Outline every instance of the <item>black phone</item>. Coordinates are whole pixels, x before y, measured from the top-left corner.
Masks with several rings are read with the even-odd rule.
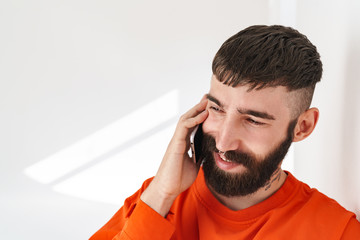
[[[195,163],[197,164],[201,164],[202,160],[202,141],[203,137],[202,124],[198,125],[197,125],[191,134],[190,139],[191,148],[192,152],[192,157]]]

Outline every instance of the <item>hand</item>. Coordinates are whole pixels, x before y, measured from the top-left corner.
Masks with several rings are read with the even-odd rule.
[[[207,100],[205,95],[200,102],[181,117],[178,123],[174,134],[170,142],[161,164],[155,177],[149,186],[143,193],[140,198],[144,202],[161,215],[166,216],[173,202],[177,196],[191,186],[191,185],[196,179],[199,168],[188,155],[188,151],[190,147],[190,135],[193,129],[199,124],[205,121],[208,115],[208,111],[206,110]]]

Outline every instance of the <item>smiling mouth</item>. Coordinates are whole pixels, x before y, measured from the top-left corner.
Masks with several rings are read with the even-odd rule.
[[[218,167],[219,168],[225,171],[232,172],[239,172],[243,170],[240,170],[244,167],[243,165],[233,161],[226,158],[225,154],[221,152],[215,152],[214,155],[215,162]]]
[[[226,158],[224,153],[218,153],[221,159],[226,162],[230,163],[233,161],[226,159]]]

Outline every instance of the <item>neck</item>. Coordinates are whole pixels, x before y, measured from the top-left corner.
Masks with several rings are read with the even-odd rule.
[[[213,195],[224,205],[230,209],[235,211],[245,209],[257,204],[263,201],[268,198],[272,195],[277,191],[278,191],[285,181],[287,176],[287,174],[279,167],[272,175],[269,181],[265,184],[266,185],[255,192],[255,193],[244,196],[227,197],[219,194],[214,191],[210,186],[208,186]]]

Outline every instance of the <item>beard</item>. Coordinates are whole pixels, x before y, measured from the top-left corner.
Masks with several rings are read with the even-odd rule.
[[[245,196],[254,193],[259,189],[265,186],[273,174],[278,168],[280,164],[286,155],[293,139],[293,131],[297,122],[297,118],[289,123],[286,139],[281,142],[268,154],[262,159],[257,159],[254,154],[247,153],[239,151],[229,151],[225,153],[225,158],[236,163],[242,164],[246,169],[244,173],[230,173],[221,169],[216,165],[213,153],[220,151],[216,147],[215,139],[211,135],[204,133],[202,144],[202,151],[204,160],[202,165],[204,173],[205,180],[208,186],[212,188],[216,192],[221,195],[228,197],[235,196]]]

